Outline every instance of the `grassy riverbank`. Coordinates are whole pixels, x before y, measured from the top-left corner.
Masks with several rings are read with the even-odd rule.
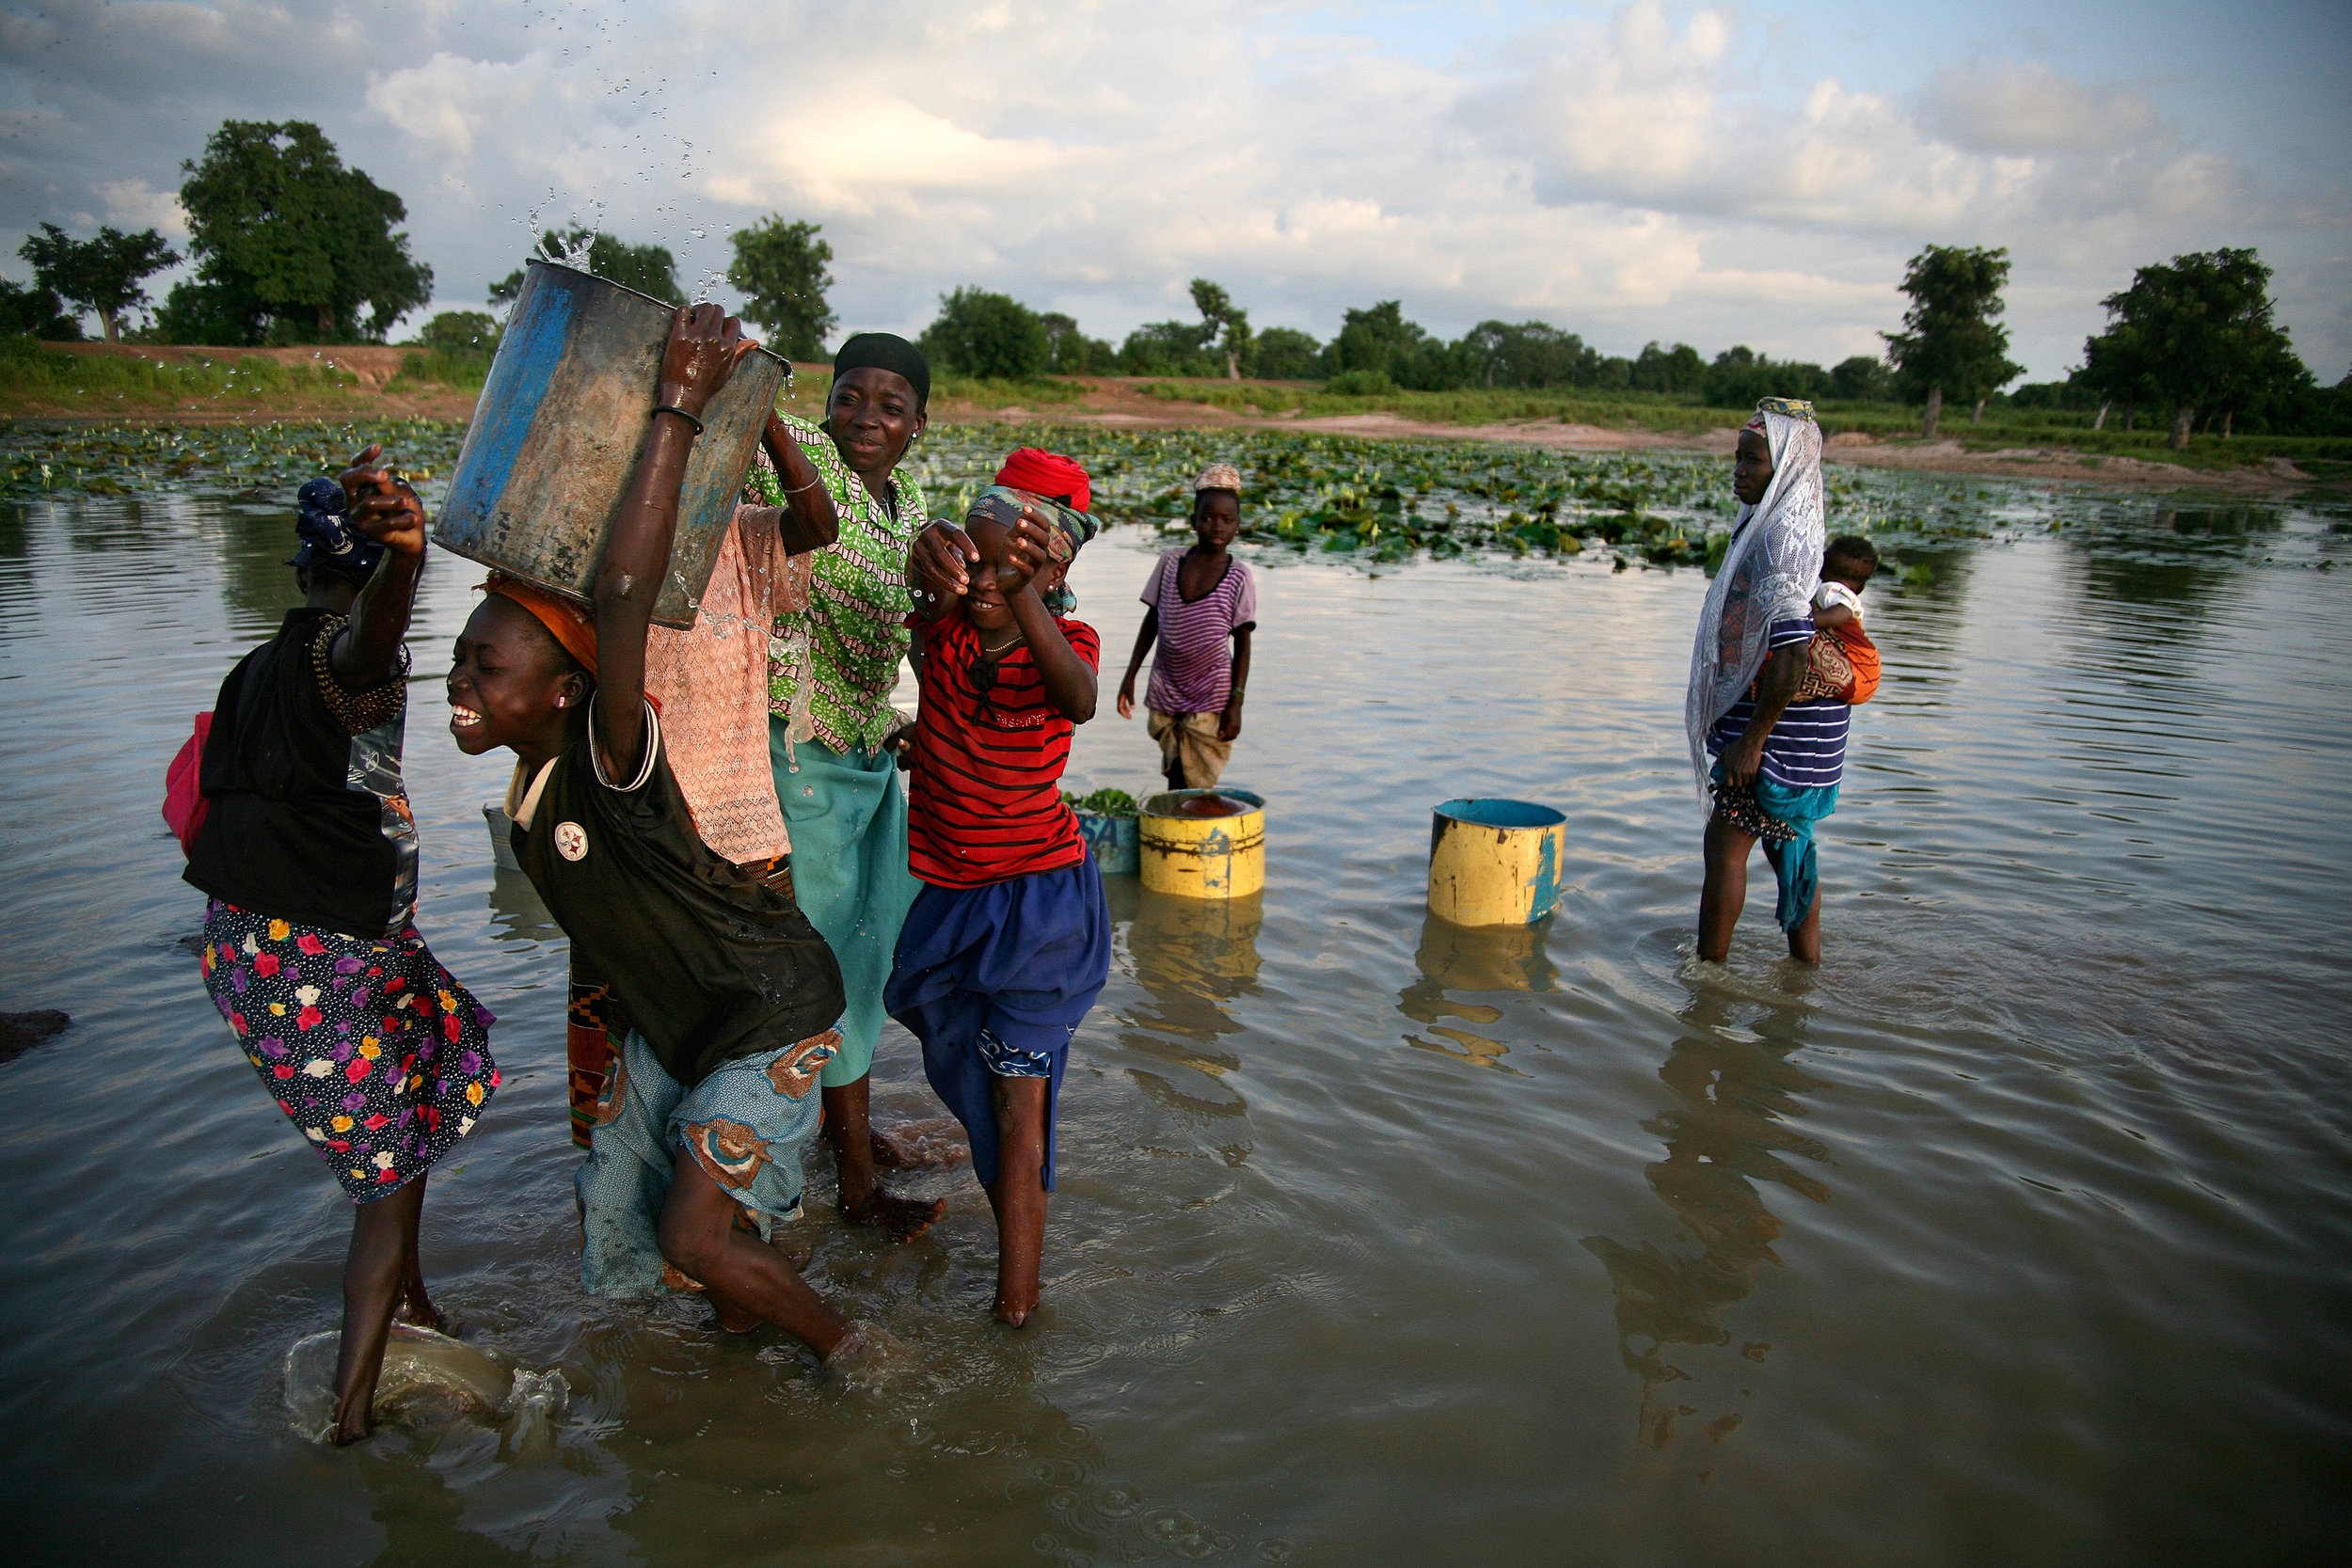
[[[1440,438],[1593,451],[1648,449],[1724,451],[1746,413],[1666,395],[1555,390],[1391,391],[1362,396],[1334,395],[1318,383],[1089,377],[987,381],[944,375],[932,388],[934,428],[1048,420],[1078,428],[1221,431],[1230,442],[1248,432],[1410,440]],[[486,373],[486,358],[387,346],[254,349],[39,343],[0,338],[0,420],[189,424],[339,420],[468,420]],[[1836,461],[1865,465],[2161,487],[2209,483],[2277,493],[2317,483],[2352,483],[2352,438],[2201,436],[2175,451],[2160,428],[2094,430],[2081,412],[1993,408],[1980,425],[1958,414],[1931,444],[1918,438],[1916,411],[1888,405],[1823,404],[1820,412]],[[827,366],[799,364],[781,406],[807,418],[820,418],[831,379]]]

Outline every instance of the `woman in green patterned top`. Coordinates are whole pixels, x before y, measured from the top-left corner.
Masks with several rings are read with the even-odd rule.
[[[893,334],[851,336],[837,354],[824,424],[781,418],[831,495],[840,520],[837,542],[815,552],[808,607],[778,616],[770,647],[771,747],[777,794],[792,840],[792,877],[797,902],[834,950],[847,993],[843,1048],[821,1075],[825,1134],[835,1154],[844,1217],[908,1239],[930,1227],[946,1205],[913,1203],[882,1190],[876,1166],[936,1163],[940,1135],[910,1127],[896,1136],[876,1132],[869,1121],[869,1069],[882,1018],[882,1000],[901,925],[920,885],[908,870],[906,798],[898,782],[894,740],[902,721],[888,701],[909,645],[909,551],[928,522],[924,496],[912,477],[895,471],[926,425],[930,373],[919,350]],[[755,483],[783,496],[771,467],[755,467]]]

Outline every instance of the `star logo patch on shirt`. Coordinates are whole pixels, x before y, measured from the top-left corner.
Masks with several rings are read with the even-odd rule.
[[[589,849],[588,835],[577,822],[564,821],[557,824],[553,832],[552,841],[559,854],[567,861],[576,863],[584,859]]]

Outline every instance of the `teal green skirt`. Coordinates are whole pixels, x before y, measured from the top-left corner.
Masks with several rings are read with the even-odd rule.
[[[791,874],[796,899],[833,949],[843,978],[846,1000],[840,1053],[822,1070],[824,1087],[845,1086],[867,1076],[883,1019],[882,993],[892,971],[900,928],[922,885],[908,869],[908,808],[895,762],[886,752],[840,754],[812,740],[787,747],[785,721],[771,720],[771,751],[777,793],[791,840]]]

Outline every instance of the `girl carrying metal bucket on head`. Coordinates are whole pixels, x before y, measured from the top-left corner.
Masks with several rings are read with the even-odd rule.
[[[632,1027],[595,1113],[589,1158],[576,1178],[584,1234],[582,1284],[601,1295],[642,1296],[681,1286],[707,1290],[727,1329],[774,1323],[832,1361],[856,1341],[853,1325],[805,1285],[778,1250],[737,1227],[747,1212],[763,1233],[799,1211],[802,1151],[819,1121],[818,1077],[840,1048],[841,974],[827,944],[794,903],[787,881],[725,860],[704,842],[669,762],[659,713],[644,694],[645,648],[656,593],[670,559],[680,488],[704,408],[750,346],[716,306],[678,309],[661,362],[660,399],[642,439],[630,488],[616,511],[598,565],[593,616],[548,592],[495,575],[458,641],[449,684],[453,736],[468,755],[507,746],[519,760],[508,804],[516,858],[574,944],[613,990]]]

